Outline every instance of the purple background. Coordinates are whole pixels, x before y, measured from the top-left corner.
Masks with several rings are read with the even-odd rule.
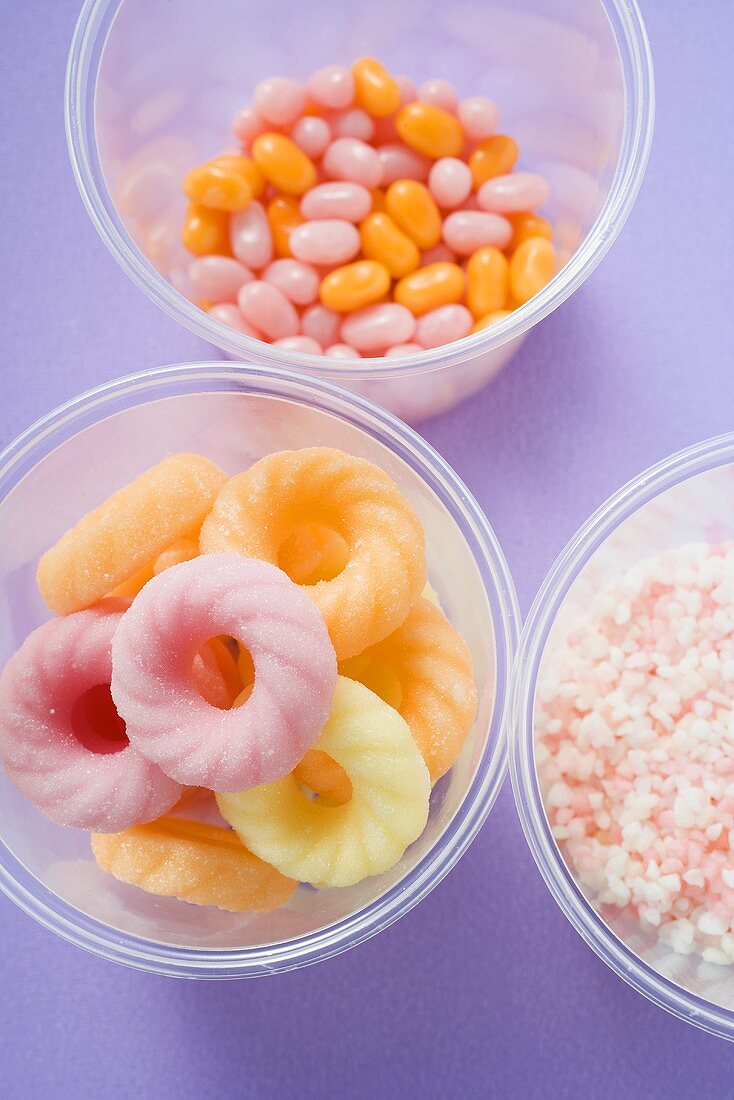
[[[240,983],[180,982],[129,971],[92,957],[52,936],[0,897],[0,1095],[9,1100],[66,1096],[78,1098],[320,1097],[447,1096],[731,1097],[734,1049],[664,1014],[625,985],[588,950],[553,903],[526,849],[507,784],[479,839],[445,882],[407,918],[349,954],[293,974]],[[524,611],[564,541],[601,501],[631,476],[676,449],[734,427],[732,319],[732,85],[733,11],[730,0],[648,0],[644,5],[657,69],[658,117],[653,155],[642,192],[621,238],[586,286],[539,328],[503,375],[470,404],[425,426],[424,432],[469,484],[492,520],[513,570]],[[0,386],[0,441],[4,444],[45,411],[100,381],[155,365],[208,358],[208,347],[166,318],[129,283],[105,251],[81,206],[67,161],[62,116],[64,65],[79,0],[1,0],[0,13],[5,73],[2,119],[9,141],[0,173],[0,220],[6,235],[2,307],[6,332]]]

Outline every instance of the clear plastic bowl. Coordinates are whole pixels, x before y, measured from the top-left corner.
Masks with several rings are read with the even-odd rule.
[[[635,0],[531,0],[505,5],[487,0],[420,0],[361,2],[357,0],[210,0],[178,0],[173,8],[169,0],[87,0],[77,24],[68,65],[66,110],[69,150],[81,195],[101,236],[126,273],[166,312],[234,358],[297,370],[345,384],[411,421],[446,410],[486,384],[516,351],[525,334],[580,286],[610,246],[629,213],[644,174],[653,130],[653,71],[645,29]],[[287,352],[237,333],[211,318],[187,298],[187,254],[179,240],[185,202],[180,183],[188,168],[232,144],[230,120],[260,79],[275,72],[304,77],[320,65],[373,52],[394,70],[421,80],[436,74],[453,80],[462,94],[487,94],[500,105],[503,129],[519,140],[523,167],[544,173],[553,193],[547,209],[565,265],[541,293],[500,323],[453,344],[407,356],[387,359],[336,360]]]
[[[0,887],[23,909],[59,935],[105,957],[146,970],[188,977],[240,977],[286,970],[322,959],[355,945],[392,923],[425,896],[460,858],[492,808],[506,771],[505,717],[510,665],[517,637],[519,618],[512,579],[494,534],[472,495],[435,451],[404,424],[360,398],[323,382],[269,369],[217,363],[164,368],[116,381],[79,397],[35,424],[0,456],[0,668],[33,628],[49,617],[34,580],[38,556],[88,509],[168,453],[199,450],[233,474],[271,451],[317,444],[338,447],[381,465],[408,495],[425,526],[429,575],[447,614],[471,647],[479,696],[478,716],[456,766],[433,789],[428,827],[392,871],[343,890],[300,887],[286,905],[272,914],[233,914],[154,896],[117,881],[95,867],[86,832],[53,825],[0,775]]]
[[[693,541],[734,541],[734,433],[704,442],[677,454],[641,474],[605,503],[576,534],[548,573],[525,624],[513,675],[510,726],[510,764],[516,801],[529,847],[553,896],[577,931],[607,964],[637,990],[680,1018],[727,1039],[734,1039],[734,968],[705,963],[699,955],[679,956],[624,914],[605,911],[606,923],[579,884],[553,838],[543,806],[534,760],[534,715],[536,690],[545,657],[583,611],[591,594],[618,578],[623,572],[646,557]]]

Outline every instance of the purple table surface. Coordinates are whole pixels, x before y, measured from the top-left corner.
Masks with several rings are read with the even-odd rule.
[[[0,1094],[7,1100],[54,1096],[85,1098],[311,1097],[448,1096],[731,1097],[734,1050],[658,1010],[623,983],[584,945],[551,899],[526,848],[507,783],[485,828],[454,872],[412,914],[358,949],[316,967],[266,980],[226,983],[173,981],[116,967],[58,940],[0,897]],[[504,374],[472,402],[425,426],[424,432],[476,492],[505,549],[525,612],[555,555],[590,512],[627,479],[678,448],[732,428],[731,254],[732,105],[730,68],[734,23],[731,1],[648,0],[644,6],[657,69],[658,117],[653,154],[641,195],[619,241],[587,284],[536,331]],[[4,444],[49,408],[106,379],[160,364],[207,359],[211,349],[161,314],[116,268],[85,214],[68,166],[62,119],[64,65],[79,0],[0,4],[5,55],[4,130],[8,138],[0,179],[0,214],[5,232],[2,308],[6,334],[0,383],[0,439]]]

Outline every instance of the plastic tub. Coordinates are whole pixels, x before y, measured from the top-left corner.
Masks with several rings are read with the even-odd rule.
[[[118,882],[95,867],[86,833],[53,825],[0,775],[0,886],[22,909],[63,937],[105,957],[141,969],[187,977],[242,977],[292,969],[330,956],[355,945],[392,923],[425,896],[460,858],[492,808],[506,771],[505,716],[510,664],[516,641],[519,619],[512,579],[494,534],[471,494],[437,453],[405,425],[360,398],[321,382],[269,369],[219,364],[170,367],[119,380],[79,397],[35,424],[0,456],[0,668],[32,629],[50,616],[34,583],[38,555],[85,511],[168,453],[199,450],[232,474],[272,450],[317,444],[335,446],[372,460],[388,471],[411,499],[425,526],[429,574],[444,608],[472,650],[480,702],[474,727],[454,769],[434,787],[427,830],[389,873],[343,890],[298,889],[289,903],[272,914],[234,914],[149,895]]]
[[[734,968],[703,962],[700,955],[678,955],[618,910],[605,909],[604,920],[582,888],[553,837],[545,814],[535,765],[534,714],[536,692],[545,659],[585,607],[591,595],[645,557],[694,541],[734,541],[734,438],[734,433],[704,442],[667,459],[630,482],[597,511],[570,542],[549,573],[535,601],[524,628],[513,675],[510,728],[512,781],[523,828],[533,855],[554,898],[582,937],[614,971],[640,992],[678,1017],[728,1039],[734,1039]]]
[[[234,358],[293,369],[348,385],[410,421],[438,413],[480,389],[510,358],[527,332],[582,284],[612,243],[631,209],[646,166],[653,128],[653,73],[645,29],[635,0],[532,0],[506,5],[484,0],[361,3],[356,0],[249,0],[178,1],[173,9],[169,0],[87,0],[76,27],[67,74],[67,132],[72,163],[84,202],[103,240],[128,275],[165,311]],[[499,324],[447,346],[400,358],[343,360],[290,353],[239,334],[214,321],[185,297],[187,256],[179,241],[184,205],[180,182],[186,170],[232,143],[229,121],[260,78],[277,72],[303,77],[320,65],[373,52],[390,66],[419,80],[438,74],[454,81],[463,95],[485,93],[500,105],[503,129],[519,140],[523,167],[544,172],[553,190],[548,208],[565,265],[544,291]]]

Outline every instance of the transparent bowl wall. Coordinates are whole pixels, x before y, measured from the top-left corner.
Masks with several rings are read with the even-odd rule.
[[[362,3],[351,0],[210,0],[176,0],[88,0],[80,17],[70,55],[67,92],[67,122],[71,157],[82,195],[99,232],[122,267],[151,298],[190,329],[234,357],[298,370],[345,383],[410,421],[442,411],[483,386],[513,354],[526,332],[578,288],[608,248],[629,212],[645,169],[653,123],[652,68],[642,19],[633,0],[531,0],[502,6],[487,0],[413,0],[397,5],[390,0]],[[217,322],[188,300],[187,255],[179,241],[184,207],[180,180],[191,166],[233,144],[229,121],[260,79],[275,72],[302,77],[328,61],[349,61],[362,54],[375,53],[394,70],[421,80],[435,73],[453,79],[462,95],[486,93],[501,106],[502,128],[520,141],[523,167],[544,173],[553,193],[547,209],[565,266],[543,292],[499,324],[454,344],[402,358],[340,361],[286,352],[236,333]]]
[[[434,886],[460,856],[489,812],[504,777],[506,762],[504,721],[508,668],[516,637],[517,615],[513,585],[496,539],[471,495],[437,454],[406,426],[352,395],[324,384],[264,369],[214,364],[164,369],[117,382],[79,398],[34,426],[0,457],[0,665],[49,614],[34,583],[38,555],[87,510],[167,454],[183,451],[204,452],[232,474],[274,450],[312,445],[335,446],[375,462],[388,471],[412,501],[425,527],[429,574],[445,610],[471,647],[480,699],[477,718],[457,765],[433,790],[428,828],[392,871],[348,889],[319,890],[301,886],[288,904],[271,914],[233,914],[152,896],[115,880],[95,867],[86,832],[53,825],[0,775],[0,884],[23,908],[60,934],[102,955],[146,969],[189,976],[241,976],[291,968],[350,947],[397,919]]]
[[[734,541],[734,435],[711,440],[674,456],[638,477],[607,502],[576,535],[554,566],[534,604],[525,626],[513,677],[511,732],[511,769],[516,798],[526,836],[534,856],[557,902],[583,937],[612,968],[638,990],[673,1013],[705,1029],[734,1039],[734,968],[705,963],[699,955],[677,955],[625,914],[605,905],[602,919],[593,896],[586,896],[552,836],[545,814],[535,768],[533,719],[536,687],[542,680],[544,662],[584,611],[592,595],[644,558],[693,541]]]

